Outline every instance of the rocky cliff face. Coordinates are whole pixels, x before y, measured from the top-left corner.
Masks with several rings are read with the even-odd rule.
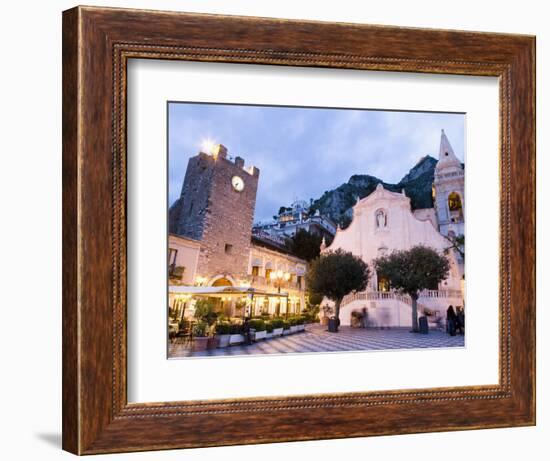
[[[327,191],[319,198],[312,202],[311,211],[319,210],[322,215],[328,216],[345,228],[350,222],[352,213],[351,209],[358,199],[362,199],[374,191],[379,182],[388,190],[399,193],[403,188],[407,196],[411,198],[411,205],[413,209],[433,207],[432,192],[432,186],[434,179],[434,171],[437,160],[430,156],[425,156],[396,184],[389,184],[376,177],[368,175],[354,175],[345,183],[333,190]]]

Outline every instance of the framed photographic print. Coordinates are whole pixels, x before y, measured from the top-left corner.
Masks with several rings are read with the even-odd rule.
[[[534,37],[526,36],[86,7],[77,7],[63,13],[63,445],[70,453],[85,454],[530,425],[535,424],[535,127]]]

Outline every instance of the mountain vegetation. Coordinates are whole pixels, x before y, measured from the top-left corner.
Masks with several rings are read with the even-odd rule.
[[[351,221],[352,215],[352,208],[358,200],[364,198],[375,190],[376,186],[380,183],[388,190],[395,192],[400,192],[404,189],[406,194],[411,200],[412,209],[433,208],[432,189],[435,167],[437,160],[430,156],[426,155],[396,184],[387,183],[374,176],[364,174],[351,176],[348,182],[341,185],[333,190],[327,191],[319,198],[313,200],[310,209],[311,214],[318,210],[321,214],[329,217],[343,228],[347,227]]]

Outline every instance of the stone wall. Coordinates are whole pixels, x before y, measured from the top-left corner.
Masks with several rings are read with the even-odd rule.
[[[170,208],[169,213],[169,232],[175,234],[197,240],[201,240],[203,237],[205,218],[208,206],[216,164],[214,157],[204,153],[199,153],[198,155],[189,159],[180,197]]]
[[[216,276],[229,276],[236,284],[240,279],[246,278],[250,251],[251,237],[259,173],[258,168],[244,168],[244,159],[237,157],[234,162],[227,158],[227,149],[221,145],[216,155],[201,153],[189,159],[180,198],[171,206],[169,213],[169,231],[174,234],[200,241],[201,245],[197,268],[197,276],[206,277],[210,284]],[[231,179],[238,175],[244,181],[244,189],[240,191],[234,190]]]
[[[205,216],[201,250],[198,267],[198,273],[209,278],[218,275],[229,274],[236,280],[246,278],[251,244],[251,235],[259,174],[259,170],[255,169],[250,173],[239,165],[222,157],[218,157],[215,162],[211,185],[211,189]],[[231,181],[234,176],[239,176],[244,182],[244,189],[238,193],[232,186]]]

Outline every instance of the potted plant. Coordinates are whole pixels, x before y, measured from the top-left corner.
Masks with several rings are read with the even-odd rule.
[[[283,328],[284,322],[283,320],[279,318],[275,318],[270,322],[272,327],[273,327],[273,337],[282,336],[283,332]]]
[[[285,320],[283,320],[283,335],[289,335],[291,332],[290,328],[291,328],[289,321]]]
[[[221,322],[217,322],[215,328],[215,332],[218,342],[218,348],[224,348],[229,346],[230,340],[231,324],[226,321]]]
[[[255,342],[261,339],[265,339],[266,335],[266,328],[264,320],[260,319],[251,319],[249,323],[251,332],[252,338]]]
[[[196,302],[195,307],[195,311],[194,316],[197,320],[206,322],[210,326],[214,325],[217,319],[218,314],[215,310],[215,305],[213,301],[209,299],[201,299]]]
[[[269,339],[273,337],[274,335],[273,333],[274,329],[271,321],[267,321],[265,322],[266,332],[266,339]]]
[[[235,322],[230,324],[230,336],[229,341],[230,345],[243,343],[245,339],[243,334],[242,333],[242,324],[240,323]]]
[[[174,264],[169,266],[169,275],[170,283],[173,284],[181,284],[183,276],[185,272],[185,267],[183,266],[177,266]]]
[[[292,334],[298,332],[298,321],[297,317],[289,317],[288,321],[290,325],[290,333]]]
[[[297,319],[297,323],[298,331],[300,332],[305,330],[305,326],[306,318],[303,316],[299,316]]]
[[[215,349],[218,347],[219,341],[218,337],[212,334],[209,334],[208,337],[207,345],[207,349]]]
[[[208,326],[206,322],[202,321],[198,321],[193,325],[192,332],[193,336],[192,349],[194,351],[203,351],[207,349],[208,341]]]

